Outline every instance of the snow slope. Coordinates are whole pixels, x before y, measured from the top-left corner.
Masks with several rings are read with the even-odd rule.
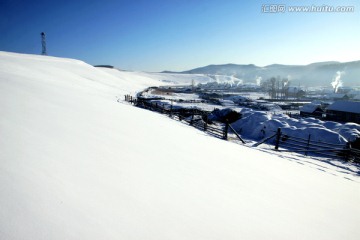
[[[161,82],[151,78],[151,74],[144,75],[136,73],[99,69],[77,60],[0,52],[0,239],[213,239],[358,239],[360,216],[360,187],[358,176],[346,176],[342,173],[330,174],[322,169],[312,168],[287,159],[213,138],[164,116],[117,102],[123,95]]]

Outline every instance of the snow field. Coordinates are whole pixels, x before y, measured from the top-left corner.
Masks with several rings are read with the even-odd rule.
[[[137,73],[99,69],[76,60],[0,52],[0,239],[214,239],[357,239],[360,232],[358,225],[360,218],[360,188],[356,178],[352,181],[301,165],[280,157],[213,138],[164,116],[116,102],[125,95],[162,82]]]

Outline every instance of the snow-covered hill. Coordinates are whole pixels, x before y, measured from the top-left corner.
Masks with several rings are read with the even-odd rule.
[[[96,68],[77,60],[0,52],[0,239],[243,239],[358,239],[360,215],[360,187],[358,177],[344,173],[336,168],[331,170],[322,166],[311,167],[301,162],[255,150],[210,137],[185,125],[158,114],[117,102],[124,94],[133,93],[148,86],[164,84],[159,77],[148,73],[121,72],[115,69]]]

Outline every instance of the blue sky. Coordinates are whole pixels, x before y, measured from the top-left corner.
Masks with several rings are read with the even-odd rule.
[[[36,54],[41,52],[40,32],[46,32],[48,54],[52,56],[75,58],[91,64],[108,64],[130,70],[156,71],[171,70],[177,71],[186,70],[211,64],[224,64],[228,63],[266,65],[275,63],[284,64],[307,64],[320,61],[351,61],[360,60],[360,1],[322,0],[303,1],[299,0],[253,0],[249,1],[231,0],[136,0],[69,1],[0,0],[0,51],[6,51]],[[268,4],[286,4],[286,6],[320,6],[324,5],[335,6],[355,6],[355,12],[349,13],[291,13],[287,11],[283,13],[262,13],[262,6]]]

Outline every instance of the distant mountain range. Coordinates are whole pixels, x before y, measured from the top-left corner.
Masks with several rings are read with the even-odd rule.
[[[211,65],[181,72],[180,73],[219,75],[225,75],[232,76],[244,80],[245,83],[255,83],[259,81],[259,79],[264,80],[274,77],[286,78],[290,79],[292,85],[298,85],[310,87],[313,86],[317,86],[332,87],[331,83],[335,80],[335,78],[340,76],[340,80],[343,84],[343,86],[360,86],[360,61],[355,61],[346,63],[336,62],[324,62],[314,63],[307,65],[284,65],[276,64],[260,67],[252,64],[248,65],[227,64],[223,65]]]

